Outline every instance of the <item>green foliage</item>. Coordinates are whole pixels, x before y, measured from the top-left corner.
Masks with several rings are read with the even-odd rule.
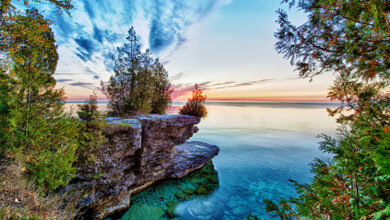
[[[128,33],[127,42],[123,46],[118,48],[118,54],[116,58],[114,57],[115,66],[114,69],[115,75],[110,78],[108,84],[101,83],[103,92],[110,99],[109,106],[110,110],[109,115],[121,116],[127,114],[131,114],[135,112],[154,113],[163,114],[168,106],[171,102],[170,96],[172,92],[168,78],[168,73],[158,59],[154,60],[151,56],[151,52],[148,50],[141,52],[141,47],[133,27],[131,27]]]
[[[151,113],[160,114],[164,114],[166,109],[171,103],[171,97],[170,97],[172,92],[171,85],[168,79],[168,73],[164,67],[160,62],[157,58],[152,66],[152,71],[154,83],[154,88],[155,92],[152,101],[152,108]]]
[[[311,165],[314,176],[310,184],[301,184],[294,182],[298,194],[297,198],[289,198],[290,209],[284,209],[285,201],[277,205],[271,201],[267,201],[268,211],[277,215],[282,219],[289,219],[282,215],[291,212],[298,218],[321,219],[384,219],[390,217],[390,130],[390,97],[387,91],[389,87],[390,66],[389,11],[390,4],[386,1],[374,0],[369,1],[325,0],[316,1],[312,0],[299,0],[298,7],[309,14],[309,21],[298,27],[291,24],[287,19],[287,13],[279,11],[280,30],[275,34],[279,41],[276,45],[276,49],[295,64],[301,76],[310,77],[326,71],[331,71],[338,74],[334,84],[330,89],[329,98],[340,102],[340,107],[332,110],[327,109],[331,116],[338,116],[337,120],[340,125],[336,138],[321,134],[320,150],[333,156],[332,160],[315,159]],[[293,6],[295,1],[283,0]]]
[[[270,200],[266,199],[263,200],[263,201],[266,205],[266,211],[270,213],[275,213],[270,217],[278,217],[282,220],[284,219],[289,220],[297,219],[297,215],[294,212],[291,206],[287,201],[282,199],[280,203],[279,202],[279,206],[275,204]]]
[[[97,98],[95,92],[84,104],[78,105],[79,109],[77,112],[81,121],[78,125],[79,136],[78,139],[79,147],[77,151],[78,159],[80,159],[74,163],[79,167],[96,162],[94,151],[104,144],[107,141],[102,131],[106,126],[105,119],[104,115],[100,114],[98,110],[97,103]]]
[[[179,114],[196,116],[197,117],[205,118],[207,115],[207,110],[205,106],[204,105],[206,98],[207,97],[202,94],[202,90],[200,89],[199,88],[197,84],[196,83],[194,89],[192,93],[192,97],[188,99],[187,103],[181,108],[179,110]]]
[[[56,82],[53,76],[56,68],[58,57],[53,33],[50,27],[51,22],[42,17],[37,10],[33,9],[25,12],[11,13],[3,17],[4,21],[1,25],[1,34],[6,37],[1,39],[1,55],[7,58],[1,61],[2,71],[0,89],[7,92],[0,94],[0,101],[6,116],[5,121],[1,123],[0,136],[3,146],[13,151],[25,165],[29,178],[39,185],[47,190],[52,191],[61,185],[65,184],[74,176],[75,170],[72,165],[76,159],[75,152],[77,148],[77,121],[63,112],[63,91],[54,89]]]
[[[67,13],[69,14],[69,12],[73,7],[72,3],[71,5],[71,0],[45,0],[47,1],[55,5],[55,6],[58,10],[58,12],[62,12],[60,11],[63,10]],[[12,5],[12,0],[1,0],[0,11],[0,15],[4,15],[8,12],[13,10],[16,7]],[[43,1],[37,0],[23,0],[24,4],[24,5],[28,6],[30,3],[31,2],[36,3],[40,3]]]
[[[78,105],[79,109],[77,112],[78,115],[81,120],[86,123],[96,119],[99,115],[99,113],[97,109],[97,105],[96,94],[92,94],[94,95],[91,95],[89,100],[85,101],[87,102],[81,105]]]
[[[0,73],[0,150],[6,147],[7,143],[5,142],[6,136],[8,132],[9,122],[10,105],[9,103],[10,97],[12,93],[13,82],[11,78],[7,75],[4,73]]]
[[[38,138],[44,136],[37,133],[46,132],[51,136],[46,136],[48,139],[40,141],[39,145],[34,147],[34,151],[28,151],[29,153],[26,157],[26,170],[30,178],[36,182],[38,186],[39,186],[46,190],[51,191],[55,190],[58,186],[66,185],[73,177],[76,172],[76,168],[72,166],[77,158],[75,154],[78,145],[76,137],[77,137],[77,120],[69,118],[64,120],[63,118],[61,122],[56,123],[57,129],[50,126],[47,126],[45,130],[41,129],[40,130],[34,129]],[[61,140],[65,143],[59,144],[55,143],[59,141],[57,137],[61,137]],[[53,132],[57,132],[56,136],[53,135]],[[69,137],[73,139],[62,138],[63,137]],[[32,141],[36,141],[34,138]]]
[[[278,52],[284,54],[286,59],[290,59],[292,65],[295,65],[301,76],[310,77],[329,71],[338,73],[356,78],[362,78],[368,80],[375,78],[377,76],[383,79],[389,79],[390,75],[390,41],[389,34],[390,30],[389,13],[389,2],[381,0],[297,0],[299,9],[300,9],[308,14],[308,22],[298,26],[291,24],[288,19],[286,11],[278,10],[279,17],[278,22],[281,28],[274,34],[278,41],[275,47]],[[291,7],[295,4],[295,0],[283,0],[283,2],[290,2]]]
[[[296,205],[298,213],[307,217],[314,218],[323,218],[327,216],[331,216],[337,219],[357,219],[362,217],[369,218],[383,212],[390,203],[390,193],[388,190],[390,187],[390,173],[388,167],[388,161],[390,149],[389,141],[390,135],[388,131],[389,119],[385,121],[378,120],[383,114],[388,115],[389,111],[385,104],[366,103],[368,107],[361,112],[356,114],[353,122],[345,123],[339,130],[337,139],[325,135],[321,135],[324,139],[321,143],[321,150],[334,155],[333,160],[328,162],[317,158],[312,164],[312,171],[315,175],[311,184],[305,185],[301,185],[297,184],[298,198],[289,200]],[[375,109],[376,113],[371,111]]]

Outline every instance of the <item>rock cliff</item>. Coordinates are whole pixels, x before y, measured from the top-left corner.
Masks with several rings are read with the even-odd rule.
[[[181,178],[191,172],[202,167],[218,154],[219,147],[199,142],[186,142],[198,129],[195,125],[199,123],[200,119],[196,117],[183,115],[149,115],[147,116],[137,116],[131,119],[123,119],[110,117],[105,120],[108,124],[103,133],[107,138],[107,143],[94,150],[93,155],[95,161],[79,168],[77,175],[72,184],[64,188],[64,192],[76,192],[83,198],[78,201],[78,206],[83,208],[85,216],[101,219],[116,212],[126,209],[130,206],[130,196],[147,188],[157,181],[165,179]]]

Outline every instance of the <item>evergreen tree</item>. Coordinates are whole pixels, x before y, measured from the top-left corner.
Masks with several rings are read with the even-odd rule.
[[[108,84],[101,83],[103,92],[110,99],[109,106],[110,110],[109,114],[119,116],[134,113],[138,111],[145,113],[156,113],[163,114],[166,108],[170,103],[170,97],[171,91],[169,82],[167,78],[167,73],[163,66],[158,60],[154,60],[149,50],[142,52],[140,43],[132,26],[128,33],[127,42],[121,47],[117,47],[118,55],[114,60],[115,64],[114,71],[115,75],[110,77]]]
[[[96,93],[93,93],[88,100],[86,100],[84,104],[78,105],[79,109],[77,113],[82,122],[79,124],[79,146],[77,152],[78,159],[75,163],[80,170],[86,167],[95,167],[97,162],[94,154],[96,150],[103,146],[106,141],[103,131],[106,125],[104,115],[100,114],[98,110]]]
[[[88,123],[95,120],[99,119],[100,115],[97,104],[97,97],[96,93],[93,93],[90,97],[84,104],[80,105],[78,105],[79,111],[78,109],[77,113],[79,117],[83,122]]]
[[[171,94],[172,92],[171,85],[168,78],[168,73],[164,67],[157,58],[153,64],[152,69],[152,71],[154,80],[155,94],[152,101],[152,113],[161,114],[165,113],[165,109],[171,104]]]
[[[285,54],[298,69],[301,76],[312,77],[327,71],[331,71],[337,74],[337,78],[329,93],[330,98],[341,102],[341,106],[334,110],[328,110],[332,116],[339,115],[338,120],[340,124],[336,138],[321,134],[323,140],[320,144],[320,149],[334,156],[331,161],[317,158],[311,165],[314,176],[310,184],[300,184],[295,181],[298,197],[289,199],[292,206],[283,201],[279,206],[268,200],[263,200],[267,205],[267,211],[271,212],[283,219],[297,219],[301,218],[318,219],[384,219],[390,217],[390,130],[390,97],[386,91],[389,87],[390,73],[390,24],[389,19],[390,5],[389,1],[373,0],[325,0],[321,1],[313,0],[299,0],[298,7],[309,14],[309,21],[300,26],[294,26],[287,20],[287,14],[283,11],[279,10],[279,20],[280,28],[275,35],[279,40],[276,45],[278,52]],[[293,6],[295,1],[283,0]]]
[[[72,164],[75,159],[75,151],[77,147],[77,130],[75,121],[63,112],[63,91],[54,89],[56,82],[53,76],[57,63],[58,57],[53,33],[49,26],[51,22],[43,18],[36,9],[30,9],[25,14],[16,13],[7,17],[7,22],[2,25],[1,33],[7,36],[7,40],[3,41],[2,54],[7,57],[9,68],[2,71],[7,80],[2,80],[1,88],[13,87],[7,99],[8,109],[8,119],[7,127],[3,128],[8,131],[4,136],[2,141],[11,149],[21,153],[30,177],[39,185],[49,190],[53,190],[60,185],[65,184],[70,180],[75,172]]]

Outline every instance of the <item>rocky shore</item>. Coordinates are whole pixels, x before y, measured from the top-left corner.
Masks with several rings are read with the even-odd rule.
[[[104,134],[108,139],[107,143],[93,150],[94,161],[79,168],[77,174],[72,183],[61,191],[68,193],[77,193],[81,199],[76,203],[84,212],[84,216],[101,219],[130,207],[131,197],[136,194],[146,189],[158,181],[184,177],[193,171],[201,168],[220,152],[217,146],[199,142],[185,142],[199,129],[195,126],[201,121],[197,117],[182,115],[149,115],[147,116],[139,116],[129,119],[123,119],[109,116],[105,121],[109,124],[104,130]]]

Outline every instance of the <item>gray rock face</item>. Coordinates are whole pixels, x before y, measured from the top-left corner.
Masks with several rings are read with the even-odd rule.
[[[199,142],[186,142],[198,129],[195,125],[199,123],[200,119],[192,116],[178,115],[151,115],[147,116],[138,116],[131,119],[123,119],[110,117],[106,119],[109,124],[103,132],[109,142],[95,150],[96,163],[79,169],[75,182],[67,187],[64,191],[76,191],[84,195],[78,205],[84,208],[91,217],[100,219],[129,207],[130,203],[130,196],[147,188],[156,181],[171,178],[180,178],[208,163],[219,151],[219,147]]]
[[[188,174],[193,171],[201,168],[205,164],[209,162],[212,158],[218,154],[219,150],[217,146],[201,142],[195,141],[191,141],[181,145],[176,146],[176,150],[174,158],[171,160],[170,165],[167,171],[167,178],[180,178]]]
[[[166,175],[167,169],[170,165],[170,162],[175,154],[175,145],[182,144],[193,135],[193,133],[199,131],[194,125],[199,123],[200,119],[196,117],[181,115],[150,115],[148,116],[141,116],[135,117],[142,123],[142,146],[140,151],[138,152],[139,166],[137,170],[137,174],[136,185],[141,185],[150,181],[163,178]]]

